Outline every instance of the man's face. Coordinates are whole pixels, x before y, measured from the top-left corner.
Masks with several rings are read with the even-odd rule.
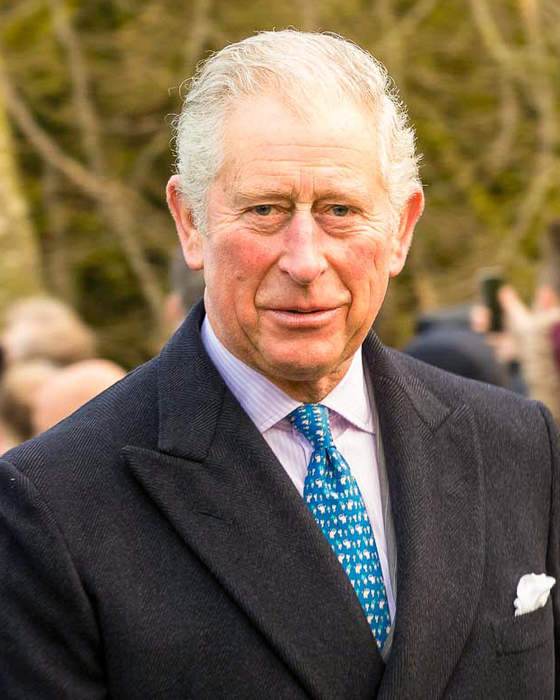
[[[422,208],[421,192],[400,219],[394,220],[377,165],[377,139],[371,118],[349,103],[318,109],[316,117],[306,120],[298,118],[282,102],[271,97],[253,98],[238,104],[225,125],[225,160],[208,193],[207,233],[202,237],[194,228],[170,181],[170,204],[176,220],[188,264],[197,267],[203,264],[206,284],[205,303],[210,322],[219,339],[231,352],[296,398],[303,400],[319,400],[341,379],[374,320],[385,296],[389,277],[401,270],[414,224]]]

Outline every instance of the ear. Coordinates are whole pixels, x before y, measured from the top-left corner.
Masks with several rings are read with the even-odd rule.
[[[401,214],[398,229],[393,239],[393,246],[389,270],[390,277],[393,277],[399,274],[404,266],[411,243],[415,226],[423,211],[424,205],[424,198],[422,190],[418,190],[408,200]]]
[[[184,258],[188,267],[194,270],[198,270],[203,269],[203,250],[202,235],[199,230],[195,227],[191,210],[181,193],[179,178],[176,174],[169,179],[166,189],[167,202],[175,223]]]

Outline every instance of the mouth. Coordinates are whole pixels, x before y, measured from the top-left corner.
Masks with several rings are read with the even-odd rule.
[[[278,311],[283,311],[289,313],[309,314],[314,313],[320,313],[320,312],[332,310],[333,309],[320,307],[316,308],[299,308],[295,308],[275,309]]]
[[[295,328],[316,328],[327,324],[332,321],[336,314],[340,312],[341,307],[295,307],[289,308],[268,309],[267,313],[279,324]]]

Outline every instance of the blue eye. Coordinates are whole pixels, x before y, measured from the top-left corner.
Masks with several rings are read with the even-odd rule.
[[[349,207],[344,205],[334,205],[331,209],[333,214],[338,217],[345,217],[349,212]]]
[[[264,205],[258,205],[253,208],[254,212],[260,216],[268,216],[272,211],[272,205],[266,205],[262,204]]]

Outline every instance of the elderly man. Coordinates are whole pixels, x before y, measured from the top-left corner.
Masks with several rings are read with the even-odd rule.
[[[188,266],[205,271],[205,296],[160,355],[43,436],[9,453],[2,465],[2,689],[9,698],[313,698],[351,700],[361,698],[552,698],[555,691],[555,639],[559,617],[557,588],[549,589],[559,575],[558,446],[549,414],[542,407],[498,389],[452,376],[385,348],[369,330],[382,303],[389,279],[401,271],[423,203],[411,130],[382,67],[365,52],[338,37],[289,32],[264,33],[227,47],[204,63],[192,83],[177,125],[178,172],[168,183],[168,198]]]

